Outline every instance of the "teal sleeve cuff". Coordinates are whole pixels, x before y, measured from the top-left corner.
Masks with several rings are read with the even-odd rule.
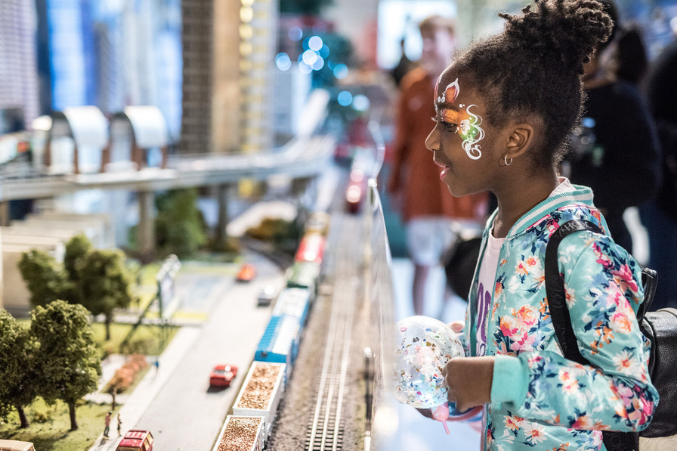
[[[499,355],[495,357],[491,395],[491,403],[511,403],[516,407],[521,406],[524,402],[528,389],[528,370],[525,361],[517,357]]]

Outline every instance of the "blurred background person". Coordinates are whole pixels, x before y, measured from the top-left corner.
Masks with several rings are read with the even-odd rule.
[[[472,221],[484,214],[485,194],[456,198],[451,195],[439,176],[440,169],[432,162],[432,154],[425,148],[425,140],[432,128],[431,118],[436,114],[434,106],[434,83],[450,62],[456,46],[456,35],[455,22],[451,19],[435,15],[422,20],[419,27],[423,43],[420,66],[406,75],[402,81],[400,95],[397,106],[396,131],[392,171],[388,184],[388,191],[395,196],[402,195],[402,215],[405,222],[408,252],[414,264],[413,296],[414,314],[423,315],[426,284],[431,269],[440,263],[441,256],[455,238],[451,228],[452,219],[463,221]],[[458,293],[465,298],[468,293]]]
[[[390,73],[398,87],[399,87],[403,78],[412,70],[416,67],[414,62],[411,61],[407,56],[405,51],[405,47],[406,39],[402,38],[400,42],[401,52],[401,57],[397,64],[390,72]]]
[[[673,40],[664,50],[655,62],[648,79],[647,90],[649,105],[657,126],[662,150],[661,162],[662,168],[660,183],[656,197],[641,209],[642,221],[649,233],[650,251],[649,267],[658,271],[659,280],[652,310],[668,307],[677,307],[677,156],[677,40]],[[677,17],[670,22],[677,38]]]
[[[612,2],[603,1],[615,25],[608,42],[599,44],[590,60],[584,67],[583,86],[588,95],[580,134],[572,140],[571,182],[591,187],[595,195],[595,203],[602,211],[607,221],[611,235],[615,242],[632,252],[633,246],[632,238],[622,215],[627,208],[641,205],[651,199],[656,189],[659,175],[659,150],[656,129],[647,106],[636,85],[646,71],[648,59],[640,36],[634,28],[624,29],[620,23],[617,8]]]

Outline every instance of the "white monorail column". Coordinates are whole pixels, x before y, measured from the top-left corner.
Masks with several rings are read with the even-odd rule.
[[[228,209],[229,197],[232,191],[232,185],[228,184],[222,184],[217,187],[218,205],[218,220],[216,237],[217,241],[217,246],[220,247],[225,248],[227,237],[226,229],[229,220]]]
[[[139,199],[139,220],[137,233],[139,253],[142,263],[148,263],[154,258],[156,241],[155,236],[155,232],[154,211],[155,207],[154,203],[155,193],[152,191],[141,191],[138,193]]]

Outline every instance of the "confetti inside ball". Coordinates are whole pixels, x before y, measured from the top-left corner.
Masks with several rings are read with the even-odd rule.
[[[454,332],[444,323],[433,318],[422,316],[413,316],[402,320],[397,323],[396,330],[397,347],[395,354],[393,373],[396,399],[401,403],[418,408],[433,408],[447,401],[447,388],[444,382],[442,371],[451,358],[464,356],[464,351],[461,343]]]

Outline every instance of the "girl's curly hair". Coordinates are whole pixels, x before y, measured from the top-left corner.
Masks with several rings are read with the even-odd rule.
[[[460,73],[468,73],[477,91],[484,95],[488,105],[488,120],[496,126],[504,126],[509,119],[518,120],[538,118],[542,121],[543,131],[540,143],[541,153],[533,157],[538,167],[548,167],[558,162],[565,153],[568,135],[579,119],[584,99],[581,78],[583,68],[597,44],[606,41],[612,32],[613,23],[600,0],[535,0],[535,4],[526,6],[522,15],[498,14],[506,21],[504,31],[500,34],[474,43],[455,60],[454,66]]]

